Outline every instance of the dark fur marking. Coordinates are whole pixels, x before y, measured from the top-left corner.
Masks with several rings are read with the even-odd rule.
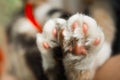
[[[90,14],[89,9],[90,8],[86,8],[83,12],[85,15],[89,15]]]
[[[34,75],[37,79],[38,80],[47,80],[47,79],[44,73],[42,66],[42,62],[41,55],[39,54],[41,54],[37,47],[36,42],[36,38],[34,37],[29,37],[26,35],[22,34],[18,34],[16,38],[16,44],[18,44],[22,46],[25,50],[26,51],[25,56],[26,63],[30,69],[31,69],[34,74]]]
[[[68,18],[72,15],[66,12],[65,12],[59,17],[62,18],[63,18],[67,20],[68,19],[70,19]]]
[[[29,49],[37,46],[36,43],[36,38],[34,37],[30,37],[24,34],[18,34],[16,37],[16,44],[18,44],[22,46],[24,48]]]
[[[71,14],[63,10],[59,9],[53,9],[48,12],[48,16],[52,16],[53,15],[57,12],[61,13],[61,17],[60,15],[59,17],[67,20],[71,15]]]
[[[44,72],[42,66],[42,62],[40,53],[37,47],[35,45],[34,47],[28,50],[26,50],[25,59],[26,59],[26,63],[30,68],[34,74],[34,75],[37,79],[38,80],[47,80],[46,75],[45,77]]]
[[[54,70],[56,74],[54,75],[56,75],[56,79],[54,80],[67,80],[65,73],[65,72],[62,60],[63,59],[63,55],[62,52],[63,54],[61,47],[59,46],[57,47],[56,47],[53,49],[54,53],[54,57],[57,63],[57,64],[54,69]]]

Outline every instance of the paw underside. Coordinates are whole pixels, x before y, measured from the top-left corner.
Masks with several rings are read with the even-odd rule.
[[[70,63],[73,67],[74,68],[75,68],[77,63],[79,65],[77,66],[84,64],[86,65],[87,63],[90,64],[89,62],[92,61],[92,60],[87,58],[88,59],[83,59],[83,63],[82,61],[80,64],[81,56],[94,55],[92,56],[96,55],[101,48],[104,42],[104,35],[100,27],[93,18],[90,17],[82,14],[76,14],[72,16],[71,16],[67,21],[63,19],[58,18],[56,19],[49,20],[45,25],[43,29],[43,33],[37,35],[37,44],[39,48],[44,48],[44,50],[49,50],[57,46],[60,46],[63,50],[63,52],[64,58],[68,58],[62,60],[66,60],[64,64],[66,71],[70,71],[67,69],[71,69],[69,68],[70,66],[68,65],[70,61]],[[75,59],[76,60],[77,60],[76,64],[74,64]],[[42,35],[42,37],[40,36],[38,35]],[[89,77],[88,79],[85,80],[89,80]],[[72,64],[71,64],[72,62],[74,63]],[[49,52],[48,54],[50,55]],[[67,64],[68,66],[66,66]],[[79,78],[78,80],[80,80]],[[69,60],[70,59],[72,60]]]
[[[98,52],[98,50],[100,50],[102,43],[103,45],[104,39],[104,35],[100,27],[99,27],[94,19],[88,16],[81,14],[76,14],[74,15],[67,20],[69,21],[67,21],[63,19],[57,19],[49,20],[45,25],[43,30],[43,34],[40,34],[45,37],[37,36],[38,39],[39,37],[43,38],[39,40],[43,40],[40,44],[39,41],[38,42],[38,47],[41,44],[45,49],[48,49],[56,47],[58,45],[59,45],[63,48],[64,52],[68,52],[73,54],[76,55],[86,55],[92,53]]]

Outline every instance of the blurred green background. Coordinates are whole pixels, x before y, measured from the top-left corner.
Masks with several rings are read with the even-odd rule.
[[[22,6],[22,2],[21,1],[23,0],[0,0],[0,26],[6,26],[11,19],[11,18],[13,15],[13,13],[20,9]]]

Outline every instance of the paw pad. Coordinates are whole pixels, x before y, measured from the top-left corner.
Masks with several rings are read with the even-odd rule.
[[[86,36],[88,29],[88,25],[85,23],[84,22],[82,28],[83,26],[83,32]]]
[[[73,32],[75,28],[79,26],[78,22],[76,20],[72,25],[72,30]]]
[[[55,27],[52,32],[55,37],[57,36],[57,29]]]
[[[42,44],[45,49],[51,48],[50,47],[47,42],[43,42]]]
[[[76,46],[74,51],[76,55],[86,55],[87,53],[86,49],[82,46],[78,45]]]
[[[100,42],[100,38],[98,37],[94,40],[93,45],[97,46]]]

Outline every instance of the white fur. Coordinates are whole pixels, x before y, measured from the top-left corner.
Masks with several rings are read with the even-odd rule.
[[[102,65],[106,62],[106,59],[107,61],[111,54],[111,44],[110,44],[106,42],[103,44],[103,45],[101,50],[99,51],[95,60],[95,65],[94,63],[95,67],[103,66]]]
[[[55,6],[57,5],[55,4],[54,3],[55,2],[50,3],[52,2],[46,2],[48,3],[44,3],[37,7],[34,12],[35,17],[37,21],[43,24],[43,22],[44,24],[46,20],[47,21],[49,19],[48,12],[53,9],[57,7],[59,10],[60,7]],[[49,16],[54,18],[55,16],[56,18],[60,16],[61,14],[60,13],[57,13],[53,16]],[[55,5],[51,5],[53,4],[54,4]]]
[[[45,49],[42,44],[43,42],[47,42],[47,39],[45,38],[44,37],[42,34],[37,34],[37,45],[41,53],[42,59],[43,63],[42,61],[43,65],[43,68],[45,71],[54,67],[55,66],[55,62],[52,54],[53,53],[51,49]]]
[[[14,25],[13,24],[14,29],[13,27],[13,33],[12,31],[13,35],[16,35],[16,33],[23,34],[28,34],[28,36],[31,35],[31,36],[35,36],[36,32],[37,34],[37,29],[33,27],[35,26],[26,18],[25,18],[21,17],[23,18],[18,19]]]
[[[55,8],[53,6],[48,3],[45,3],[41,5],[36,8],[34,12],[35,17],[37,21],[43,24],[43,22],[44,24],[46,20],[47,22],[48,18],[47,14],[51,9]]]

